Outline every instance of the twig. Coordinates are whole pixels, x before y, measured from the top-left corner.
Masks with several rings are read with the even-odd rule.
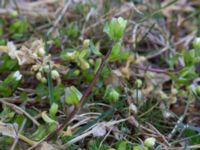
[[[18,136],[16,139],[15,137],[15,139],[10,150],[15,150],[15,148],[18,142],[19,138]],[[20,133],[23,129],[27,121],[26,117],[23,121],[23,122],[20,129],[19,129],[18,133]]]
[[[183,121],[186,115],[189,108],[189,106],[190,102],[187,102],[183,115],[179,118],[175,126],[168,136],[168,140],[170,140],[177,132],[179,128],[179,126]]]

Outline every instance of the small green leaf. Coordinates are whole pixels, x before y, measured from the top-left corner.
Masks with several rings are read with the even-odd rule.
[[[93,53],[98,56],[102,56],[101,52],[99,51],[92,41],[91,41],[89,46],[89,50]]]
[[[46,113],[47,112],[42,112],[42,114],[41,115],[43,120],[47,123],[56,123],[56,121],[50,118]]]
[[[56,114],[58,110],[58,104],[54,103],[53,103],[50,108],[49,113],[51,117],[54,117]]]
[[[76,105],[78,104],[82,96],[82,94],[75,88],[77,87],[72,86],[70,87],[65,88],[65,101],[67,104]]]
[[[118,92],[110,85],[108,85],[106,89],[106,91],[104,95],[104,98],[110,102],[112,103],[113,102],[117,102],[119,100],[119,96],[120,96]]]

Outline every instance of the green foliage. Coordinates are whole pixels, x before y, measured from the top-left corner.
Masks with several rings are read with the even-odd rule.
[[[3,106],[2,110],[0,114],[0,117],[3,118],[4,121],[7,122],[12,121],[15,114],[15,112],[13,112],[11,108],[6,106]]]
[[[179,60],[177,59],[182,57],[183,60],[185,65],[179,72],[175,74],[171,73],[169,73],[172,79],[173,80],[177,83],[182,85],[183,84],[187,85],[194,79],[198,77],[198,73],[196,71],[196,67],[195,69],[196,64],[200,62],[200,49],[194,49],[190,50],[183,50],[182,54],[181,56],[175,55],[177,56],[173,58],[175,59],[170,60],[173,61],[169,64],[175,64],[174,62]]]
[[[36,93],[39,97],[48,96],[48,89],[46,85],[42,83],[41,83],[37,85],[36,89]]]
[[[123,35],[125,28],[127,24],[127,21],[125,20],[121,17],[117,18],[114,18],[110,21],[112,22],[107,23],[104,27],[104,32],[107,33],[107,34],[110,38],[111,39],[116,41],[121,39]]]
[[[193,145],[198,144],[200,144],[200,134],[197,132],[191,129],[186,129],[185,131],[184,129],[184,134],[188,139],[189,137],[189,144]]]
[[[66,25],[68,26],[66,28],[62,28],[60,32],[63,34],[65,34],[70,38],[74,39],[77,38],[80,32],[80,30],[77,24],[75,23],[71,23]]]
[[[36,141],[38,141],[42,139],[46,134],[46,131],[45,126],[42,125],[41,124],[33,134],[31,134],[31,138]]]
[[[28,21],[25,17],[25,19],[19,20],[17,20],[10,24],[9,29],[9,33],[13,36],[11,37],[18,40],[24,37],[28,31]]]
[[[18,65],[17,64],[17,60],[12,59],[7,55],[3,55],[1,59],[2,60],[2,64],[0,66],[0,72],[9,71],[13,71],[17,69]]]

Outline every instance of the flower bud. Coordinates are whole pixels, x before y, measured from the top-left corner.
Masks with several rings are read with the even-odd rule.
[[[46,66],[43,66],[41,70],[46,73],[48,73],[50,70],[50,66],[48,65],[44,65]]]
[[[90,40],[89,39],[85,39],[83,42],[83,46],[84,48],[88,48],[90,44]]]
[[[40,81],[43,83],[47,83],[47,79],[44,77],[42,77]]]
[[[172,88],[171,91],[172,94],[175,95],[179,92],[178,91],[176,88]]]
[[[134,113],[132,114],[137,114],[138,110],[136,106],[136,104],[135,106],[132,102],[129,106],[129,110],[132,112]]]
[[[119,93],[114,89],[112,89],[109,95],[110,100],[114,101],[115,102],[119,100]]]
[[[77,69],[72,73],[76,76],[78,76],[80,74],[80,70]]]
[[[200,51],[200,37],[196,37],[198,38],[195,38],[193,42],[193,46],[195,49],[199,49]]]
[[[57,70],[53,70],[51,71],[52,79],[56,80],[56,79],[60,78],[60,76]]]
[[[65,56],[66,59],[70,60],[74,60],[77,56],[77,52],[75,51],[73,52],[67,52]]]
[[[77,89],[75,88],[77,87],[72,86],[70,87],[65,88],[65,101],[67,104],[74,105],[78,105],[79,102],[82,96],[81,92]]]
[[[85,60],[83,59],[79,59],[79,65],[81,69],[85,70],[90,68],[90,67],[89,63]]]
[[[88,60],[91,65],[95,64],[94,63],[94,60],[92,59],[90,59]]]
[[[142,86],[142,80],[138,79],[135,81],[136,88],[141,88]]]
[[[106,99],[110,102],[117,102],[119,99],[120,94],[110,85],[108,87],[107,85],[106,91],[104,96],[105,98]]]
[[[41,72],[37,72],[36,77],[37,80],[41,81],[42,77],[42,76]]]
[[[153,137],[152,137],[145,139],[144,144],[144,145],[150,148],[154,147],[155,143],[156,143],[156,139]]]
[[[43,57],[45,54],[46,53],[43,47],[41,47],[40,49],[39,47],[37,54],[39,57]]]

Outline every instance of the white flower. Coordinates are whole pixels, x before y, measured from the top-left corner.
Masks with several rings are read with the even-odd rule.
[[[22,74],[18,71],[16,71],[13,75],[13,76],[17,81],[21,79],[22,78]]]

